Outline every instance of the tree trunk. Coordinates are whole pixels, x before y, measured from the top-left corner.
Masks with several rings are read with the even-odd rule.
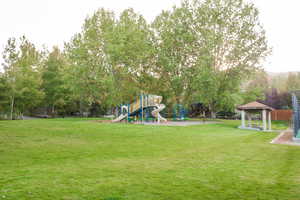
[[[13,120],[14,104],[14,96],[12,96],[11,102],[11,106],[10,119]]]
[[[52,115],[51,113],[52,117],[55,117],[55,107],[53,103],[51,110]]]
[[[83,117],[83,108],[82,101],[82,97],[80,97],[79,107],[80,117]]]
[[[211,118],[215,119],[216,117],[216,113],[214,108],[215,107],[210,104],[209,107],[209,109],[211,113]]]
[[[216,112],[215,111],[211,111],[211,118],[215,119],[216,117]]]

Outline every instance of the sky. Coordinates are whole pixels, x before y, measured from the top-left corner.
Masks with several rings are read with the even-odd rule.
[[[18,0],[3,0],[0,4],[0,52],[2,53],[5,45],[9,37],[19,37],[24,35],[31,41],[39,47],[44,45],[50,49],[55,45],[62,47],[65,42],[69,41],[74,34],[80,31],[85,18],[96,10],[102,7],[113,11],[118,14],[123,10],[130,7],[145,17],[150,22],[163,10],[169,10],[174,4],[179,5],[181,0],[85,0],[28,0],[24,1]],[[300,1],[296,0],[247,0],[253,2],[260,11],[260,21],[265,28],[269,44],[272,48],[272,53],[263,64],[266,71],[275,72],[300,71],[300,28],[299,24],[300,14]]]

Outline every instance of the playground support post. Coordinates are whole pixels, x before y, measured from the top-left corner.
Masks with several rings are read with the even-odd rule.
[[[140,101],[141,115],[141,123],[143,123],[143,113],[144,115],[143,110],[143,99],[144,95],[142,93],[140,96]]]
[[[130,114],[130,104],[127,104],[127,110],[128,108],[127,115],[127,124],[129,122]]]

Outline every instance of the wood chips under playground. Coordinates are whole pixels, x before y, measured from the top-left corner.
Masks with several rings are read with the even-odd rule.
[[[208,124],[212,124],[219,123],[216,121],[169,121],[165,122],[159,122],[161,123],[153,122],[142,122],[144,123],[138,122],[134,122],[131,124],[141,124],[145,125],[166,126],[184,126],[199,125]],[[93,122],[104,123],[112,123],[112,121],[110,120],[98,120]],[[117,122],[120,123],[127,123],[125,122]]]
[[[300,143],[297,143],[293,141],[293,131],[289,129],[288,130],[281,132],[276,138],[271,141],[272,144],[280,144],[295,145],[300,146]]]

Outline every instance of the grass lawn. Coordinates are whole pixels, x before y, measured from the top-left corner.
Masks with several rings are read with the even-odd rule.
[[[267,133],[236,129],[240,121],[223,121],[222,123],[182,127],[149,126],[125,124],[103,124],[84,119],[42,119],[40,120],[8,121],[0,121],[0,199],[27,200],[37,199],[92,200],[211,200],[232,200],[236,199],[247,200],[300,200],[300,147],[268,144],[278,133]],[[286,128],[282,123],[277,123],[275,128]]]

